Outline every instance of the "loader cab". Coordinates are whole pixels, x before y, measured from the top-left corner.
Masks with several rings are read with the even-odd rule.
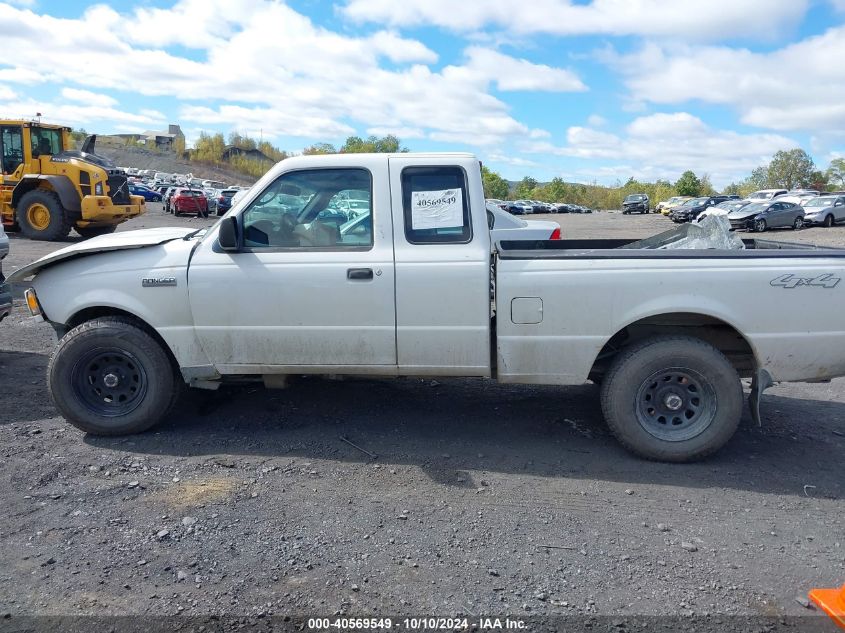
[[[37,158],[59,154],[65,149],[63,141],[63,130],[60,128],[43,127],[38,125],[31,125],[29,129],[31,153],[33,158]]]
[[[22,125],[6,124],[0,123],[0,175],[3,181],[16,180],[20,177],[16,174],[25,161],[25,156]]]

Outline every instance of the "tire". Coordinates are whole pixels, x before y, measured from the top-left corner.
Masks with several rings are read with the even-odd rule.
[[[165,417],[175,404],[181,391],[181,383],[167,353],[157,341],[128,317],[103,317],[82,324],[69,331],[59,342],[49,361],[47,374],[48,386],[54,403],[64,417],[80,430],[97,435],[123,435],[143,432],[152,427]]]
[[[671,462],[687,462],[701,459],[719,450],[735,433],[741,417],[743,402],[742,386],[737,372],[724,355],[710,344],[692,337],[668,336],[645,340],[620,353],[601,383],[601,403],[604,416],[611,431],[621,444],[636,455],[651,460]]]
[[[86,239],[102,235],[112,234],[116,231],[117,225],[111,225],[107,226],[87,227],[76,227],[75,230],[81,236]]]
[[[797,216],[794,221],[792,227],[793,230],[799,230],[803,228],[803,217],[799,216]]]
[[[36,189],[23,195],[16,207],[16,216],[23,235],[33,240],[50,241],[55,241],[65,239],[73,226],[74,220],[63,207],[58,197],[54,192],[42,189]]]
[[[765,232],[767,229],[767,225],[765,219],[759,219],[754,221],[753,227],[755,232]]]
[[[825,218],[824,223],[823,223],[826,228],[830,228],[834,225],[835,221],[833,215],[827,215]]]

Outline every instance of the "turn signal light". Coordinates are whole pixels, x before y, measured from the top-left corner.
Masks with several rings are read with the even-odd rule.
[[[25,291],[25,297],[26,303],[30,311],[33,316],[41,316],[42,312],[34,288],[30,288]]]

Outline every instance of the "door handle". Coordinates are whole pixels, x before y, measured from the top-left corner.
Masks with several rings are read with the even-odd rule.
[[[347,270],[347,279],[352,280],[373,280],[373,270],[370,268],[352,268]]]

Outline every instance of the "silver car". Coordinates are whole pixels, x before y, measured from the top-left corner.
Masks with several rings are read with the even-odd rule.
[[[804,210],[795,203],[775,201],[752,203],[727,215],[733,229],[746,229],[758,232],[763,232],[770,228],[791,228],[795,230],[802,228],[804,223]]]
[[[845,195],[821,195],[807,201],[803,206],[805,214],[804,220],[807,225],[822,225],[826,227],[831,227],[835,224],[845,220]]]
[[[5,232],[2,224],[0,224],[0,321],[10,313],[12,306],[12,299],[9,286],[3,283],[5,278],[2,272],[2,260],[9,254],[9,239]]]

